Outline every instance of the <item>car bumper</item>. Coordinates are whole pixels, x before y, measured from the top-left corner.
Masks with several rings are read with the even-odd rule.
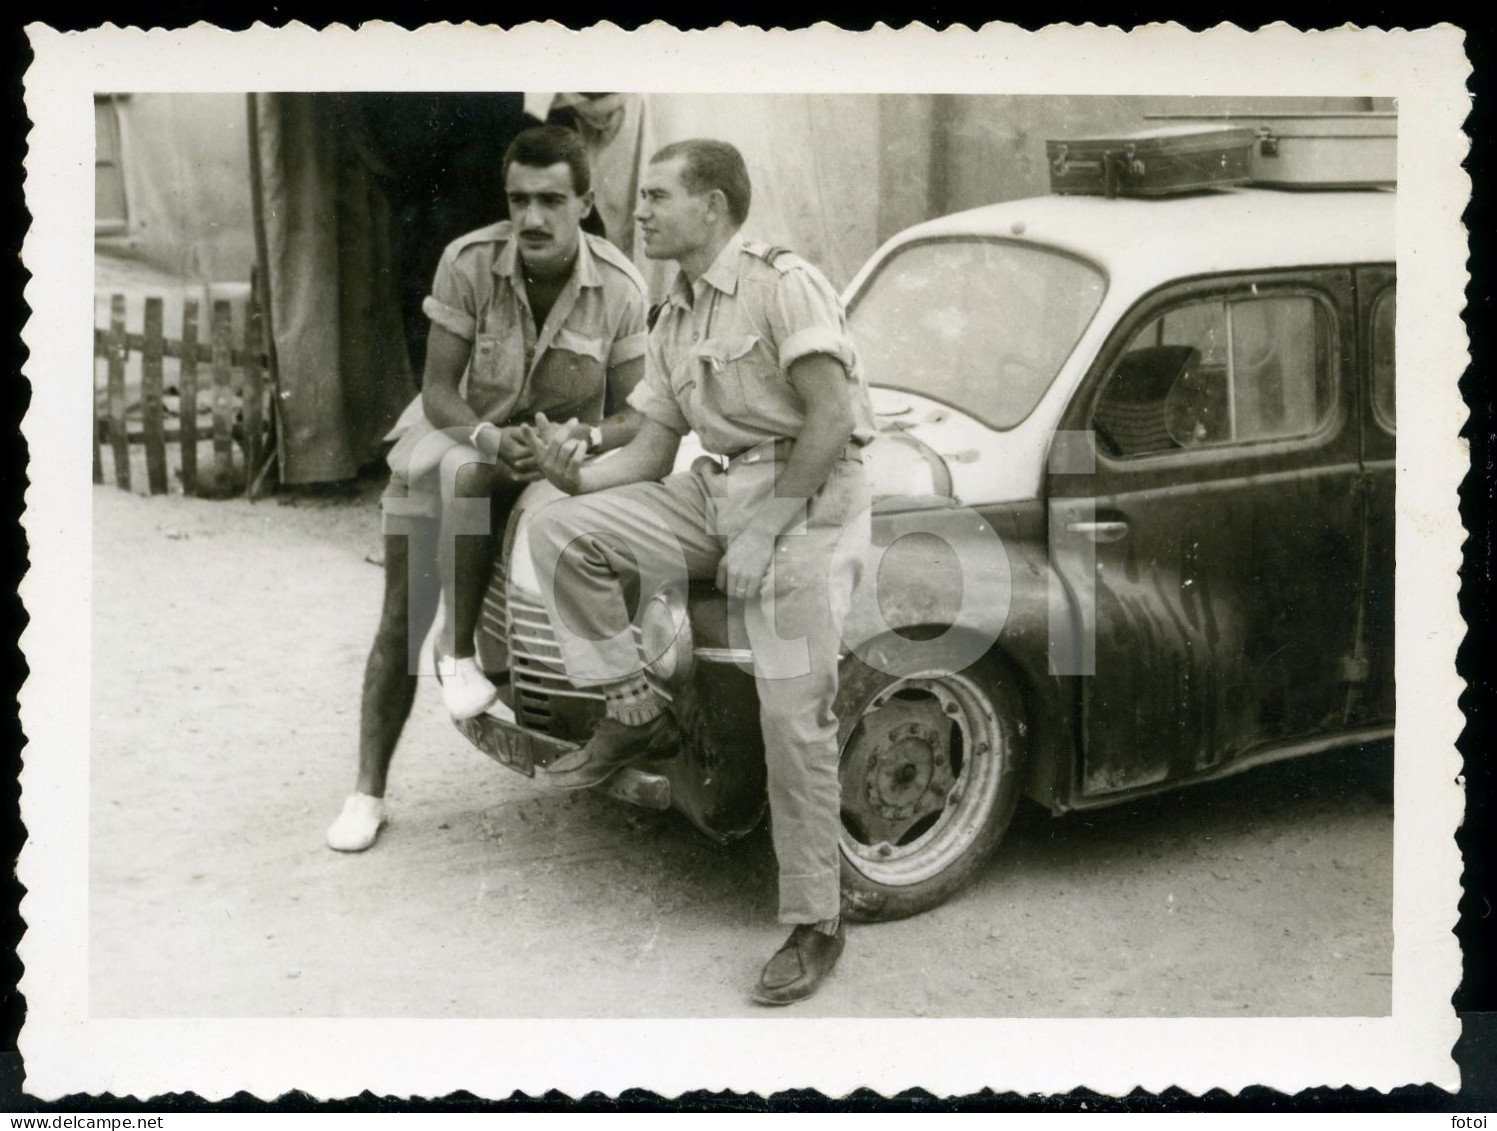
[[[476,747],[502,765],[530,777],[535,777],[535,766],[543,767],[563,755],[579,748],[577,744],[526,729],[486,714],[464,720],[454,720],[457,729]],[[664,775],[626,767],[595,788],[597,791],[641,807],[664,810],[671,808],[671,783]]]

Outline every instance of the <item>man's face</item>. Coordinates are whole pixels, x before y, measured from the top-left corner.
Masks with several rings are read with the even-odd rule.
[[[505,189],[520,255],[527,268],[539,275],[555,274],[570,268],[580,237],[580,221],[591,212],[593,197],[591,190],[579,196],[574,190],[570,168],[564,161],[542,168],[512,162],[507,172]]]
[[[639,224],[645,255],[652,259],[679,259],[710,240],[708,220],[708,194],[694,195],[682,184],[683,157],[649,164],[641,185],[639,202],[634,214]]]

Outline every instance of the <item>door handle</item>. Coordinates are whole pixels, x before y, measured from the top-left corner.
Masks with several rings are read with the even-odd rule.
[[[1067,523],[1065,528],[1068,532],[1083,535],[1099,543],[1116,542],[1126,536],[1129,530],[1129,524],[1125,521],[1076,521]]]

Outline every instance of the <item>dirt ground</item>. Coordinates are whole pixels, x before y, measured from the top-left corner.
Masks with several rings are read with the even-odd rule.
[[[359,682],[380,599],[378,512],[372,489],[350,497],[215,501],[139,497],[105,485],[94,489],[90,1001],[95,1017],[277,1017],[708,1016],[759,1015],[745,993],[783,933],[774,921],[774,859],[764,830],[731,847],[716,847],[675,815],[640,812],[600,796],[552,793],[470,749],[444,715],[433,681],[425,680],[396,761],[389,797],[395,819],[370,853],[344,857],[325,848],[322,836],[353,780]],[[854,928],[834,979],[795,1015],[1041,1017],[1383,1015],[1390,1010],[1392,816],[1387,752],[1314,758],[1147,801],[1056,819],[1026,804],[980,881],[938,910],[900,923]]]

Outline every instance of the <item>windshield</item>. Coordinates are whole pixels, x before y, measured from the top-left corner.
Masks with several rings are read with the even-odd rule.
[[[851,328],[869,384],[914,392],[957,407],[995,429],[1012,428],[1031,412],[1060,369],[1102,301],[1105,279],[1098,268],[1054,250],[996,240],[971,238],[927,241],[906,246],[884,261],[858,295],[849,314]]]

